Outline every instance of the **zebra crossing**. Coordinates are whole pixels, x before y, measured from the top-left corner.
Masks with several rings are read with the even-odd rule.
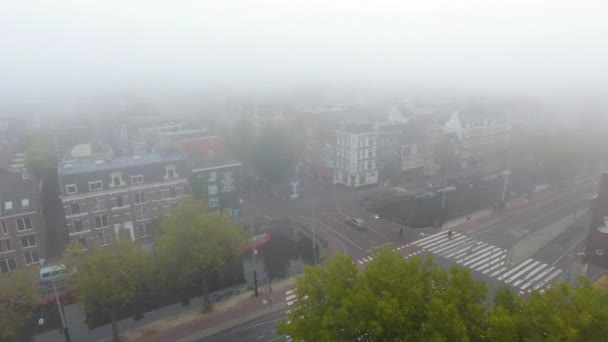
[[[509,250],[488,243],[471,238],[463,234],[455,233],[449,236],[448,231],[442,231],[406,245],[396,248],[397,251],[404,251],[410,247],[419,248],[418,254],[423,251],[452,260],[456,263],[481,273],[511,286],[518,290],[522,294],[536,290],[542,291],[550,286],[550,282],[554,280],[561,274],[563,270],[538,260],[530,258],[517,265],[510,267]],[[415,254],[411,253],[403,256],[407,257]]]
[[[356,260],[356,262],[360,265],[362,265],[371,261],[377,256],[378,252],[377,251],[373,253],[372,253],[368,256],[363,257]],[[424,250],[419,250],[408,254],[404,255],[405,258],[407,258],[418,255],[424,253]],[[411,245],[407,244],[396,248],[394,248],[394,250],[399,251],[403,250],[404,252],[406,248],[410,246]]]

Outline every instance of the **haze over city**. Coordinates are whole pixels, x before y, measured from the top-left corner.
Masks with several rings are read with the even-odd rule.
[[[277,1],[36,0],[3,2],[0,11],[0,342],[111,341],[115,342],[440,341],[608,341],[608,325],[608,7],[607,1],[473,0],[387,1],[339,0]]]
[[[453,92],[471,95],[487,94],[500,95],[604,94],[608,69],[606,36],[608,29],[604,16],[608,5],[602,1],[512,1],[504,2],[482,1],[259,1],[248,3],[233,1],[187,1],[176,3],[164,1],[19,1],[4,3],[0,19],[0,33],[3,49],[0,59],[2,98],[4,103],[32,101],[38,99],[69,98],[119,92],[160,94],[164,92],[191,93],[195,96],[217,92],[230,93],[278,92],[300,87],[347,87],[391,88]]]

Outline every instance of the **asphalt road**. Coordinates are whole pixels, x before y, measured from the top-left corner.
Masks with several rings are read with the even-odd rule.
[[[201,340],[199,341],[214,342],[235,342],[233,341],[246,342],[250,341],[253,342],[274,342],[285,341],[285,338],[276,334],[276,324],[281,320],[285,318],[285,310],[281,310],[243,324],[207,338]]]

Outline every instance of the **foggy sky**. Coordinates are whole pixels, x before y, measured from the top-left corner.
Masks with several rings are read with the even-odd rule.
[[[334,0],[278,1],[113,1],[58,0],[50,1],[6,1],[0,7],[0,87],[3,101],[40,96],[63,96],[115,88],[183,89],[216,83],[237,87],[270,87],[312,82],[326,82],[415,86],[500,91],[590,90],[608,86],[608,22],[605,17],[608,6],[605,1],[527,1],[459,0],[431,1],[338,1]]]

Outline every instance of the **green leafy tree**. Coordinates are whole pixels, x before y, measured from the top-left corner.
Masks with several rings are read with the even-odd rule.
[[[35,282],[36,278],[34,273],[26,270],[18,270],[10,273],[0,275],[0,340],[17,340],[24,335],[24,330],[32,320],[33,314],[40,301],[40,297]]]
[[[486,291],[483,284],[473,280],[468,270],[460,267],[453,267],[445,271],[434,265],[431,258],[425,260],[418,258],[407,260],[395,252],[383,248],[376,259],[369,263],[364,271],[360,272],[348,256],[338,256],[314,267],[307,267],[303,276],[298,282],[296,291],[298,298],[286,321],[279,324],[279,331],[300,340],[337,341],[351,341],[356,340],[373,341],[402,340],[406,341],[437,340],[469,340],[484,335],[486,325],[484,300]]]
[[[45,135],[37,135],[29,138],[27,151],[26,152],[26,157],[25,164],[37,177],[48,177],[53,174],[53,173],[56,168],[56,158],[55,153],[52,147],[51,138]]]
[[[112,328],[113,338],[115,342],[120,340],[117,324],[120,315],[125,309],[134,304],[138,291],[144,287],[147,279],[151,273],[150,257],[126,237],[121,237],[112,245],[103,247],[95,246],[80,255],[75,246],[75,255],[79,255],[81,259],[74,262],[77,269],[76,283],[78,290],[78,300],[83,305],[88,320],[110,320]]]
[[[297,149],[292,139],[283,128],[268,126],[263,129],[256,142],[252,152],[252,164],[255,169],[258,176],[270,182],[278,182],[286,180],[292,172],[296,159]]]
[[[169,215],[163,219],[160,226],[161,234],[157,242],[157,259],[162,268],[165,279],[172,282],[179,287],[197,286],[204,299],[204,310],[211,310],[211,303],[208,295],[210,278],[220,276],[225,264],[234,260],[241,255],[245,239],[245,236],[241,228],[232,223],[230,219],[217,213],[207,213],[205,203],[188,197],[181,200],[176,208],[173,208]]]

